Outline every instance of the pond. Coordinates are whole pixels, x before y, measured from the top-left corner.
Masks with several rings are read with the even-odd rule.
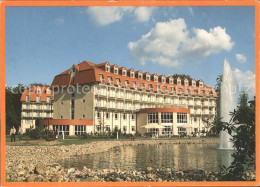
[[[150,166],[151,167],[160,169],[161,168],[172,168],[176,170],[197,169],[201,169],[205,171],[220,171],[221,165],[229,166],[232,161],[231,153],[232,155],[233,151],[231,150],[222,150],[215,148],[218,146],[215,144],[158,144],[156,145],[145,145],[125,146],[113,148],[106,152],[92,154],[74,157],[67,159],[60,160],[59,163],[65,168],[69,168],[73,167],[81,170],[85,166],[91,169],[110,169],[133,170],[143,170]]]

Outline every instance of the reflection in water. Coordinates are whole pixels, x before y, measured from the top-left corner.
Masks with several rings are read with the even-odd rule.
[[[166,144],[162,145],[147,145],[127,146],[114,148],[106,152],[87,155],[75,157],[71,157],[70,159],[61,160],[60,163],[66,168],[74,167],[80,169],[81,169],[85,166],[92,169],[110,169],[133,170],[133,169],[142,170],[149,166],[155,168],[172,168],[176,170],[197,169],[201,169],[207,171],[220,171],[221,165],[229,166],[232,161],[231,153],[232,155],[233,151],[229,150],[224,150],[216,149],[216,146],[212,145],[199,144],[183,145],[179,144],[175,145],[171,144]]]

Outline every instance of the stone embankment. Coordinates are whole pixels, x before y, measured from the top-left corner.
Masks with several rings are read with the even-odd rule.
[[[146,140],[124,141],[99,141],[81,145],[55,146],[6,146],[6,181],[26,181],[30,182],[37,181],[54,182],[61,181],[65,182],[72,181],[76,182],[83,181],[201,181],[205,180],[210,181],[218,180],[219,176],[219,173],[213,172],[207,172],[200,170],[175,171],[170,168],[164,169],[154,169],[149,167],[144,171],[125,171],[105,169],[106,170],[94,170],[84,167],[81,171],[74,168],[66,169],[57,164],[58,160],[71,157],[72,156],[82,155],[107,151],[112,148],[119,146],[145,144],[143,145],[162,144],[218,144],[218,139],[186,139],[164,140]],[[253,178],[252,174],[248,174],[247,178]]]

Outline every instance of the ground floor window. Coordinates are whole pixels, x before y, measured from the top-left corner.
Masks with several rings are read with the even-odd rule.
[[[148,113],[148,123],[158,123],[158,113]]]
[[[127,130],[127,126],[123,126],[123,131],[126,132]]]
[[[157,135],[158,133],[158,129],[154,128],[151,128],[147,130],[148,133],[152,133],[153,135]]]
[[[116,131],[119,130],[117,124],[114,128]]]
[[[177,113],[177,123],[187,123],[187,113]]]
[[[135,126],[132,126],[132,129],[130,130],[135,131]]]
[[[86,126],[80,125],[75,125],[75,135],[80,135],[86,133]]]
[[[186,128],[178,128],[178,132],[179,134],[185,132],[186,132]]]
[[[162,135],[166,135],[165,136],[173,134],[173,130],[171,126],[165,126],[163,130],[162,131]]]
[[[56,129],[59,135],[63,135],[62,134],[63,131],[65,135],[69,135],[69,125],[54,125],[53,131],[54,130],[55,132],[55,128]]]
[[[101,128],[100,125],[97,125],[96,128],[98,132],[102,129]]]
[[[110,126],[108,124],[105,129],[107,133],[108,132],[110,131]]]
[[[173,123],[173,113],[161,113],[161,122],[164,123]]]

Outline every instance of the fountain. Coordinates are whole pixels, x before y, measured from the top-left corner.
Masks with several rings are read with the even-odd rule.
[[[234,110],[235,108],[234,96],[232,92],[232,88],[234,85],[233,77],[233,73],[229,64],[227,60],[225,59],[224,61],[223,72],[221,88],[220,111],[220,114],[222,118],[222,122],[229,122],[231,117],[230,114],[230,112]],[[221,131],[220,134],[220,142],[219,149],[233,149],[233,144],[230,139],[232,138],[230,134],[226,131]]]

